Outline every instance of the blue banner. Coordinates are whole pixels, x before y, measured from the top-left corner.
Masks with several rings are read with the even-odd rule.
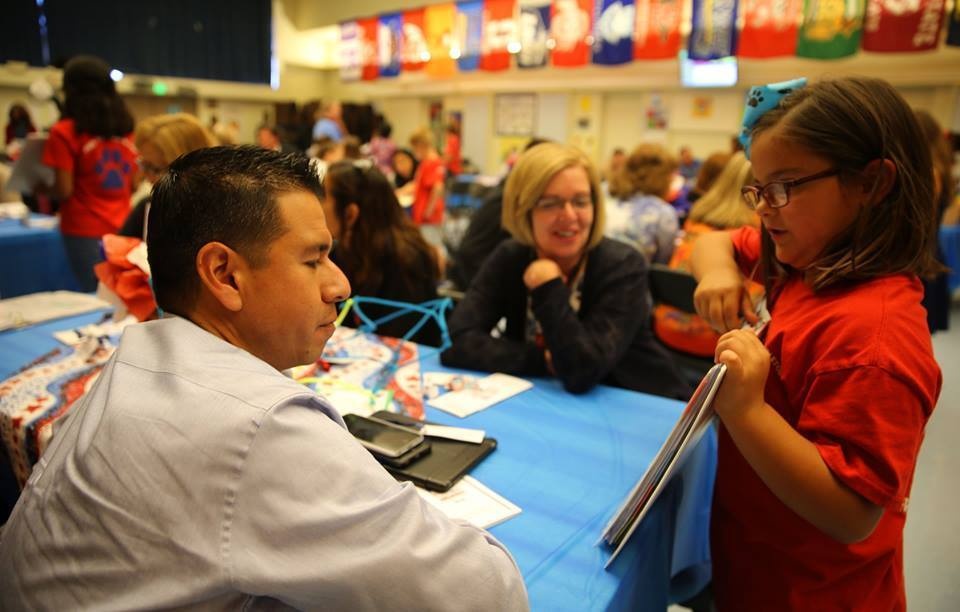
[[[615,65],[627,63],[633,61],[633,37],[635,26],[635,7],[634,0],[596,0],[595,7],[594,40],[592,62],[599,65]]]
[[[483,29],[483,0],[468,0],[457,3],[454,28],[457,33],[457,38],[459,45],[459,56],[456,61],[459,71],[473,71],[478,69],[481,52]]]
[[[737,0],[693,0],[693,6],[692,27],[688,42],[688,55],[690,59],[699,60],[709,60],[735,55],[736,45]]]
[[[401,67],[400,48],[402,37],[402,13],[397,13],[379,15],[378,32],[378,55],[379,73],[381,77],[395,77],[399,75]]]
[[[519,68],[537,68],[546,66],[548,61],[548,48],[547,43],[550,31],[550,1],[520,3],[519,36],[521,47],[517,57],[517,63]]]

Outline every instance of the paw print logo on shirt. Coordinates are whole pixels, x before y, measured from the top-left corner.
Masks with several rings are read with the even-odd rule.
[[[124,160],[120,151],[116,149],[106,148],[102,152],[100,158],[96,163],[94,169],[97,174],[100,178],[100,186],[104,189],[122,189],[125,185],[125,177],[131,173],[131,164]]]
[[[749,97],[747,104],[752,107],[756,107],[760,105],[764,100],[762,92],[759,88],[755,87],[750,90]]]

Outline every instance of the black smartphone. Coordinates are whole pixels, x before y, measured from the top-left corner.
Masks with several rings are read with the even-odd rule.
[[[349,432],[363,445],[373,453],[382,457],[396,459],[402,456],[424,442],[424,436],[416,430],[402,427],[374,417],[365,417],[354,414],[345,414],[343,418]]]

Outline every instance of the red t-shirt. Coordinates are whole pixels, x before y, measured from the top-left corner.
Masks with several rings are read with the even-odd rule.
[[[425,216],[430,197],[435,185],[443,183],[445,176],[445,167],[442,159],[438,157],[427,157],[420,162],[415,175],[415,193],[412,208],[412,217],[415,224],[437,225],[442,223],[444,212],[444,202],[442,194],[438,199],[430,216]]]
[[[462,173],[462,164],[460,140],[459,135],[447,133],[445,156],[448,161],[446,167],[451,174],[456,175]]]
[[[905,512],[923,432],[941,389],[941,373],[934,358],[922,302],[922,285],[912,275],[891,275],[815,293],[797,276],[787,281],[772,300],[771,318],[763,337],[772,362],[764,397],[799,433],[816,445],[824,462],[838,480],[885,511],[873,533],[863,541],[849,546],[837,542],[791,511],[764,485],[721,426],[719,458],[711,528],[715,596],[719,610],[858,610],[873,611],[906,609],[902,561]],[[731,232],[741,270],[752,271],[760,253],[759,231],[751,227]]]
[[[51,129],[43,154],[43,163],[56,169],[67,170],[73,174],[73,193],[60,207],[62,234],[84,237],[97,237],[118,231],[129,213],[133,178],[136,165],[137,153],[130,137],[105,139],[87,134],[77,134],[73,119],[64,119],[56,123]]]

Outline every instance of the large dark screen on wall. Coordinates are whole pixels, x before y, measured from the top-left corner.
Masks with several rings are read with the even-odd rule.
[[[39,23],[39,15],[35,0],[3,0],[0,10],[0,63],[11,61],[23,61],[35,66],[44,66]]]
[[[93,54],[102,57],[115,67],[125,72],[170,76],[261,83],[270,83],[271,49],[271,0],[100,0],[93,2],[70,0],[45,0],[43,8],[46,17],[51,60],[56,63],[77,54]]]

